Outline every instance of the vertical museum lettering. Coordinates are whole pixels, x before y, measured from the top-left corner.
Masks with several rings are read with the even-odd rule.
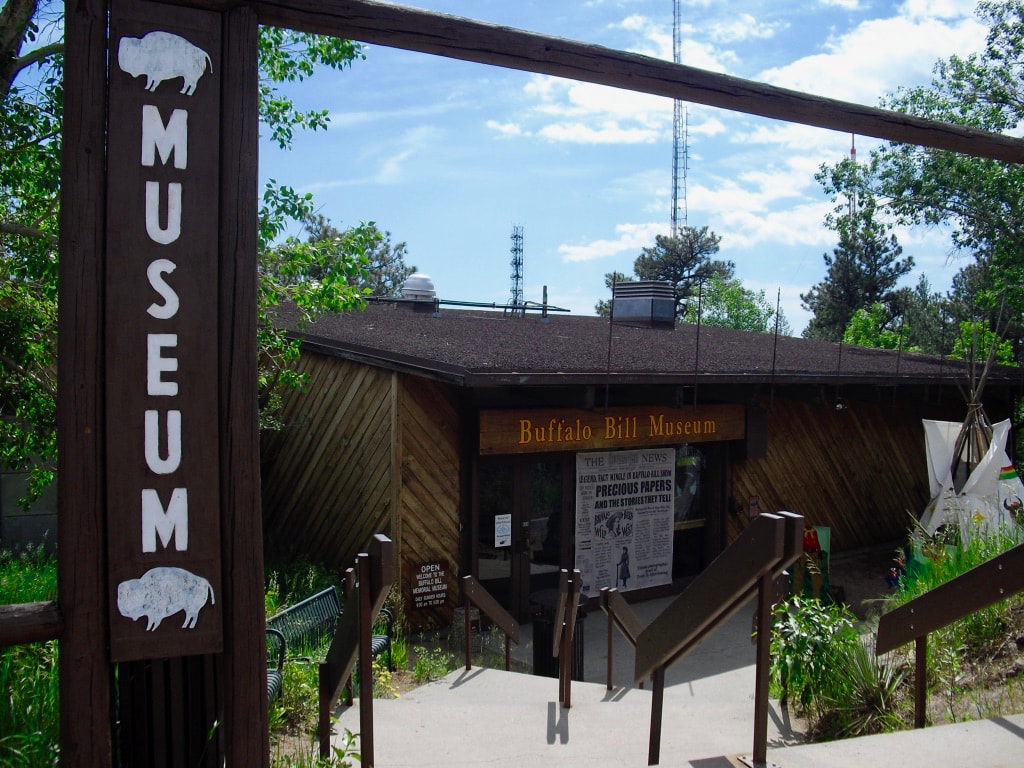
[[[154,475],[167,476],[179,471],[182,461],[182,410],[173,407],[179,394],[177,377],[179,348],[176,319],[180,308],[179,296],[167,279],[178,266],[167,258],[155,258],[146,266],[147,281],[157,297],[146,309],[148,315],[159,323],[159,332],[148,332],[146,340],[146,393],[149,398],[171,398],[166,407],[147,409],[144,415],[144,454],[147,467]],[[142,552],[157,552],[158,543],[164,548],[172,546],[178,551],[188,551],[188,488],[175,487],[168,498],[162,498],[156,488],[144,488],[141,493]],[[156,105],[142,105],[141,166],[152,168],[158,161],[165,166],[173,159],[173,169],[185,171],[188,163],[188,111],[176,108],[165,123]],[[182,183],[176,182],[145,181],[145,226],[148,239],[162,247],[180,239],[182,228]]]

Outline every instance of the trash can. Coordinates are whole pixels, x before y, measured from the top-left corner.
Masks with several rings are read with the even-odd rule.
[[[555,611],[560,592],[556,589],[548,589],[532,593],[530,597],[533,632],[533,675],[557,678],[559,674],[559,659],[552,654]],[[585,598],[582,594],[577,609],[577,615],[572,648],[572,657],[571,680],[584,681],[584,636]]]

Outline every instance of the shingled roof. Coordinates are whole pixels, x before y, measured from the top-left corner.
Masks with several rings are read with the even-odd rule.
[[[607,383],[730,383],[939,384],[967,383],[964,363],[940,357],[851,346],[806,339],[682,324],[669,329],[613,324],[604,318],[561,314],[513,316],[497,311],[441,308],[437,313],[412,311],[407,303],[372,303],[363,310],[325,316],[302,328],[295,310],[282,310],[280,323],[301,340],[306,348],[384,367],[418,373],[469,387]],[[999,368],[990,375],[988,386],[1020,386],[1023,377],[1018,369]]]

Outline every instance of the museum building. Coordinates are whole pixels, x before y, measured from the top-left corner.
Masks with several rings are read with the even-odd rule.
[[[589,597],[611,585],[642,598],[677,591],[705,567],[761,512],[789,510],[830,531],[832,553],[902,541],[930,498],[922,419],[964,420],[972,367],[944,358],[674,322],[674,302],[661,291],[636,289],[616,297],[614,319],[568,315],[543,306],[510,311],[447,306],[430,296],[374,301],[363,310],[328,316],[303,326],[297,312],[283,308],[278,322],[303,342],[299,370],[308,376],[308,387],[285,398],[282,430],[265,435],[262,453],[264,528],[268,559],[300,556],[331,567],[347,568],[377,532],[395,541],[396,572],[410,628],[447,624],[460,600],[459,577],[471,573],[521,621],[531,619],[538,594],[555,586],[560,568],[580,568]],[[1009,418],[1024,388],[1021,370],[997,367],[987,377],[983,404],[993,421]]]

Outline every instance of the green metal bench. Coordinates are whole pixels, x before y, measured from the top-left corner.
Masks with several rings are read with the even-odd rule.
[[[268,699],[272,699],[279,693],[283,679],[283,668],[286,657],[311,661],[308,656],[287,656],[289,649],[308,651],[325,646],[333,636],[342,608],[337,589],[331,586],[283,610],[267,619],[268,670],[267,675]],[[380,635],[374,634],[371,641],[371,655],[375,660],[386,652],[388,669],[393,671],[392,643],[393,625],[393,614],[385,608],[380,611],[385,633]]]

